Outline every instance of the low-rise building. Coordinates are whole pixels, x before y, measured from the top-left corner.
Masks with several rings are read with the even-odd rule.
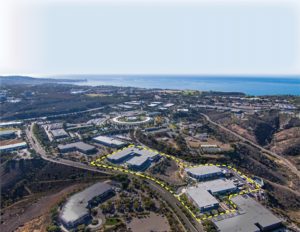
[[[175,105],[172,103],[168,103],[163,106],[165,108],[169,108]]]
[[[194,204],[198,209],[199,207],[200,212],[204,212],[210,210],[215,209],[219,207],[219,203],[217,199],[213,196],[206,190],[202,189],[198,187],[192,187],[187,189],[186,194],[188,197]]]
[[[58,139],[65,138],[69,136],[67,132],[63,129],[54,129],[56,130],[51,130],[51,133],[54,139]]]
[[[93,137],[93,141],[94,141],[103,145],[114,148],[120,148],[126,145],[126,143],[122,141],[115,138],[110,137],[106,136],[98,136],[94,138]]]
[[[52,130],[61,129],[63,128],[63,123],[54,123],[50,124],[47,126],[48,130]]]
[[[233,217],[229,217],[222,220],[214,222],[219,232],[251,232],[272,231],[280,231],[278,229],[283,227],[282,222],[279,218],[274,215],[267,209],[259,203],[253,199],[246,195],[233,197],[231,200],[238,206],[239,214]]]
[[[23,122],[19,121],[9,121],[7,122],[0,122],[0,128],[3,127],[10,127],[19,126],[23,124]]]
[[[86,154],[90,154],[95,152],[96,150],[95,146],[93,146],[83,142],[74,142],[76,143],[64,144],[64,145],[62,144],[58,145],[58,150],[59,148],[60,152],[67,152],[78,151]]]
[[[107,158],[110,162],[115,163],[126,163],[130,169],[139,170],[143,170],[147,168],[151,163],[157,161],[160,157],[160,156],[157,151],[152,151],[141,148],[131,147],[129,147],[115,153],[111,155]]]
[[[200,141],[202,141],[206,142],[208,139],[208,134],[206,133],[201,133],[195,136],[195,137],[200,139]]]
[[[18,131],[14,130],[3,130],[5,131],[0,131],[0,139],[7,139],[14,138],[16,136],[16,132]]]
[[[91,186],[83,191],[76,194],[70,197],[64,205],[59,215],[60,220],[65,227],[69,228],[73,228],[79,225],[87,222],[91,219],[90,212],[90,208],[95,205],[96,205],[114,195],[114,191],[110,185],[105,183],[98,183]]]
[[[223,194],[236,192],[238,189],[233,180],[221,179],[215,179],[217,180],[208,181],[199,183],[197,186],[198,187],[202,189],[204,189],[210,192],[211,194],[216,195],[223,195]]]
[[[18,143],[12,144],[0,146],[0,152],[6,152],[22,149],[27,148],[27,143],[25,142],[22,142]]]
[[[222,151],[222,150],[218,145],[214,144],[203,144],[200,146],[203,152],[208,153],[218,153]]]
[[[219,177],[223,175],[223,173],[222,169],[216,166],[196,166],[198,167],[186,168],[185,170],[189,176],[190,176],[198,180],[205,180]]]

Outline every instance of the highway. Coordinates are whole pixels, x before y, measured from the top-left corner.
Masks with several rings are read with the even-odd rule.
[[[33,127],[34,123],[30,123],[32,124],[26,129],[26,136],[31,146],[36,152],[38,154],[45,160],[55,163],[78,168],[109,175],[116,173],[116,171],[103,171],[91,166],[76,162],[64,159],[55,159],[47,156],[46,152],[37,139],[34,135],[33,131]],[[173,195],[164,189],[160,186],[151,181],[147,180],[147,182],[152,189],[160,194],[160,195],[176,212],[176,213],[184,223],[187,231],[196,232],[202,232],[204,231],[201,224],[197,220],[193,218],[194,224],[197,226],[195,227],[192,223],[188,217],[185,214],[179,207],[180,203]],[[133,176],[136,177],[138,176]]]
[[[277,159],[287,166],[299,179],[300,177],[300,173],[296,166],[290,162],[290,161],[283,157],[275,153],[270,151],[259,145],[248,139],[243,137],[235,132],[227,128],[222,125],[211,120],[209,116],[205,114],[201,113],[202,116],[210,123],[226,131],[233,135],[242,141],[245,142],[258,149],[262,152],[262,154],[266,155],[266,154],[272,157]]]
[[[86,110],[81,110],[68,113],[55,114],[53,115],[43,116],[31,118],[26,118],[22,120],[26,121],[30,121],[41,120],[41,119],[43,120],[47,118],[48,119],[53,118],[51,119],[58,117],[62,117],[63,115],[63,117],[71,115],[75,115],[77,114],[91,112],[96,111],[104,108],[102,107],[96,107],[98,108],[94,108]]]

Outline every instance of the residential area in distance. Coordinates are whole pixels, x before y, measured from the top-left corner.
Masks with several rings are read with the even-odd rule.
[[[129,231],[136,232],[157,231],[257,232],[261,231],[286,232],[298,232],[300,227],[300,97],[291,95],[269,96],[250,96],[242,93],[187,90],[157,89],[129,87],[76,85],[70,81],[57,83],[53,80],[38,81],[24,78],[24,82],[18,84],[11,79],[7,82],[2,76],[0,95],[1,112],[0,123],[1,193],[1,231],[46,231],[50,232],[69,231]]]

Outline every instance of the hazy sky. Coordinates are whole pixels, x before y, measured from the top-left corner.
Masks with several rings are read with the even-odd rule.
[[[156,1],[150,0],[128,1],[62,0],[10,0],[1,2],[0,11],[0,74],[46,75],[61,74],[193,74],[243,74],[247,75],[258,74],[300,74],[300,0],[200,0],[196,1],[186,0],[168,0]]]

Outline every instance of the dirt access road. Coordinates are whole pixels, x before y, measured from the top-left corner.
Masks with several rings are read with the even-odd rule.
[[[275,153],[268,150],[257,144],[246,138],[227,128],[222,125],[211,120],[209,116],[205,114],[201,113],[202,116],[210,123],[228,132],[236,137],[242,141],[247,143],[258,149],[262,152],[262,154],[270,156],[278,160],[287,167],[299,178],[300,178],[300,172],[295,165],[285,158]]]
[[[29,201],[23,200],[3,209],[2,212],[3,213],[2,218],[3,224],[1,224],[1,232],[9,232],[16,231],[20,227],[34,219],[43,216],[49,216],[50,209],[60,202],[62,198],[84,185],[82,184],[74,184],[55,193],[38,198],[38,195],[36,200],[34,196],[27,200]],[[24,231],[21,228],[20,231]]]

